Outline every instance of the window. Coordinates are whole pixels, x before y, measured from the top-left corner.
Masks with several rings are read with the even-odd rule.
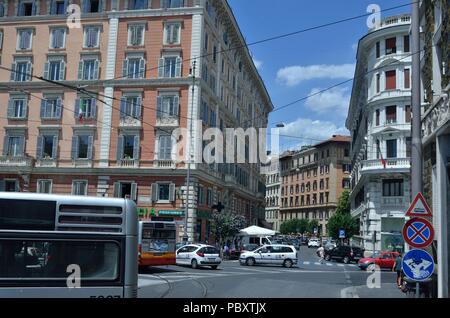
[[[19,1],[18,12],[18,16],[32,16],[36,15],[36,5],[34,0],[21,0]]]
[[[97,13],[102,11],[102,5],[101,0],[84,0],[82,9],[83,13]]]
[[[349,164],[344,164],[342,165],[343,169],[343,172],[346,173],[350,173],[351,171],[351,165]]]
[[[410,69],[405,69],[404,72],[404,87],[405,89],[409,89],[410,87]]]
[[[40,114],[41,119],[61,119],[62,102],[61,98],[48,98],[41,101],[41,105]]]
[[[36,156],[38,160],[47,159],[55,159],[57,158],[58,136],[53,134],[45,134],[47,135],[42,135],[38,137],[37,144],[37,151]]]
[[[351,185],[351,183],[349,179],[343,179],[342,186],[345,189],[350,189]]]
[[[79,181],[73,181],[72,184],[72,195],[77,195],[86,196],[87,194],[87,189],[88,183],[86,180],[83,180]]]
[[[380,124],[380,111],[378,108],[375,112],[375,118],[376,126],[379,126]]]
[[[404,52],[407,53],[405,52],[410,52],[410,39],[409,35],[405,35],[403,38],[404,42]]]
[[[84,47],[87,48],[98,48],[99,46],[99,38],[100,28],[98,27],[86,27],[84,33]]]
[[[92,159],[93,149],[93,136],[91,135],[77,135],[72,138],[72,152],[71,150],[73,160],[82,159],[86,159],[90,160]]]
[[[405,108],[405,122],[407,123],[411,123],[411,107],[410,105],[406,105]]]
[[[386,90],[392,90],[396,89],[396,71],[394,70],[390,71],[385,72],[386,80]]]
[[[406,143],[406,156],[407,158],[411,158],[412,139],[411,137],[406,137],[405,141]]]
[[[48,194],[52,193],[52,180],[38,180],[37,183],[37,193],[41,193]]]
[[[117,152],[117,160],[130,159],[138,160],[140,156],[140,136],[138,135],[120,135],[118,139]]]
[[[380,56],[380,42],[377,42],[376,45],[376,58],[379,58]]]
[[[379,93],[380,91],[380,74],[376,74],[376,93]]]
[[[53,15],[61,15],[66,14],[66,12],[68,4],[68,0],[52,0],[50,10],[50,14]]]
[[[124,60],[123,69],[123,76],[129,79],[135,79],[144,78],[145,76],[145,60],[141,57],[128,57]]]
[[[129,0],[128,3],[128,9],[131,10],[136,10],[147,9],[148,7],[148,0]]]
[[[24,136],[11,136],[7,134],[4,139],[3,151],[3,155],[5,156],[12,157],[22,157],[24,153],[24,148],[25,140]]]
[[[178,117],[179,113],[179,96],[175,95],[164,95],[162,96],[158,96],[157,101],[157,118],[161,118]]]
[[[164,44],[167,45],[171,45],[180,44],[181,23],[166,23],[164,27]]]
[[[2,49],[3,41],[3,33],[4,32],[0,31],[0,51]],[[1,3],[0,5],[0,10],[1,8]],[[0,16],[1,18],[1,14]]]
[[[28,30],[30,29],[26,30],[18,30],[17,46],[17,50],[31,50],[32,46],[32,40],[33,30]]]
[[[396,39],[395,37],[393,38],[386,39],[385,43],[386,45],[386,55],[392,54],[396,53]]]
[[[344,157],[349,157],[350,153],[350,150],[347,148],[345,148],[344,151]]]
[[[115,182],[114,185],[114,197],[119,198],[121,198],[135,200],[137,199],[137,183],[131,182]]]
[[[386,144],[387,150],[386,157],[389,158],[396,158],[397,156],[397,139],[393,139],[391,140],[386,140]]]
[[[53,29],[51,30],[50,43],[50,48],[53,49],[61,49],[65,47],[65,39],[66,29],[62,28],[56,28],[58,29]]]
[[[53,58],[44,64],[44,72],[43,76],[46,80],[47,79],[55,81],[64,80],[65,78],[65,62],[61,59],[53,59]]]
[[[159,160],[172,160],[172,142],[171,135],[160,135],[158,140],[159,144],[159,148],[158,155]]]
[[[397,107],[395,106],[387,106],[385,110],[386,112],[386,124],[395,124],[397,121]]]
[[[131,46],[143,46],[144,44],[144,30],[145,26],[143,25],[130,25],[128,28],[128,45]]]
[[[95,57],[87,57],[82,59],[79,63],[78,70],[78,79],[81,80],[95,80],[99,79],[99,60]]]
[[[180,8],[184,6],[184,0],[161,0],[161,8],[167,9],[168,8]]]
[[[159,62],[158,73],[160,74],[158,74],[160,78],[168,78],[179,77],[181,76],[182,62],[181,58],[178,56],[166,56],[162,58],[161,58]]]
[[[80,98],[75,101],[75,110],[74,114],[75,118],[82,119],[95,119],[96,117],[96,99],[94,98]]]
[[[4,191],[7,192],[20,192],[19,184],[18,180],[4,180]]]
[[[4,17],[5,15],[5,10],[4,3],[0,2],[0,17]],[[1,44],[0,47],[1,49]]]
[[[7,116],[10,119],[25,119],[27,116],[27,100],[24,98],[13,98],[9,101],[8,105]]]
[[[403,180],[401,179],[385,179],[387,180],[383,180],[383,196],[403,196]]]
[[[205,33],[204,44],[204,50],[207,54],[208,50],[209,38],[208,33]]]
[[[142,100],[141,96],[125,96],[121,98],[120,118],[131,117],[137,119],[141,119]]]

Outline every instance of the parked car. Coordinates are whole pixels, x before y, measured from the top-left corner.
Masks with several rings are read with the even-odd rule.
[[[202,244],[191,244],[182,247],[176,251],[176,265],[190,265],[194,269],[205,266],[209,266],[213,269],[217,269],[221,262],[222,262],[219,251],[216,247],[208,245]]]
[[[358,247],[354,247],[346,245],[341,245],[343,246],[338,246],[330,250],[325,250],[325,261],[336,260],[342,261],[346,264],[350,263],[351,262],[356,262],[363,258],[364,257],[363,255],[364,251],[362,248]]]
[[[291,242],[291,244],[288,244],[294,246],[298,251],[300,248],[300,246],[301,244],[299,239],[292,239]]]
[[[284,245],[265,245],[251,252],[242,253],[239,260],[241,265],[253,266],[254,265],[281,265],[285,267],[289,268],[298,263],[298,254],[294,246]]]
[[[240,252],[241,254],[246,252],[250,252],[255,250],[260,246],[257,244],[244,244],[242,247]]]
[[[304,246],[308,245],[308,241],[309,241],[307,237],[303,237],[301,238],[300,239],[301,245],[306,245]]]
[[[316,238],[311,238],[308,242],[307,244],[308,248],[316,247],[320,247],[321,245],[320,240]]]
[[[327,241],[324,246],[325,250],[331,250],[336,247],[337,247],[337,245],[335,241]]]
[[[371,256],[367,258],[363,258],[359,260],[358,265],[361,270],[365,270],[367,269],[372,271],[375,270],[375,266],[379,266],[382,269],[387,269],[392,270],[393,267],[395,263],[395,260],[399,254],[398,252],[393,252],[384,251],[380,252],[376,252]]]

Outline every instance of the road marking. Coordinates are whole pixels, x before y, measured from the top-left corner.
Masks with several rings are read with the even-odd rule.
[[[304,265],[310,265],[310,262],[308,261],[303,262]]]
[[[318,265],[322,265],[320,262],[316,262],[313,264]]]
[[[345,267],[345,265],[341,264],[337,264],[338,267]]]
[[[330,263],[326,263],[327,266],[332,266],[334,265]]]

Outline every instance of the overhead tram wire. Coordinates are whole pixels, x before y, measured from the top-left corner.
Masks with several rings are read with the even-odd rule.
[[[368,17],[375,13],[371,12],[335,21],[295,31],[274,36],[264,39],[231,47],[227,49],[220,50],[212,53],[208,53],[191,58],[186,59],[174,64],[181,64],[184,62],[189,62],[200,58],[212,56],[215,54],[219,54],[250,47],[255,45],[280,39],[285,38],[315,30],[328,27],[339,24],[363,18]],[[409,6],[417,2],[408,2],[408,3],[384,9],[380,10],[379,13],[391,11],[401,8]],[[144,68],[144,70],[137,72],[133,72],[133,74],[139,74],[144,73],[147,71],[156,70],[160,68],[164,68],[164,66],[158,66],[151,68]],[[121,79],[127,78],[129,74],[105,80],[105,83],[116,80]]]

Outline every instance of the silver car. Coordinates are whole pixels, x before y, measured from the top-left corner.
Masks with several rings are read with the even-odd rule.
[[[286,245],[281,245],[276,244],[272,245],[265,245],[253,251],[245,252],[240,255],[240,264],[249,266],[258,265],[281,265],[285,267],[289,268],[298,263],[298,254],[294,246]]]

